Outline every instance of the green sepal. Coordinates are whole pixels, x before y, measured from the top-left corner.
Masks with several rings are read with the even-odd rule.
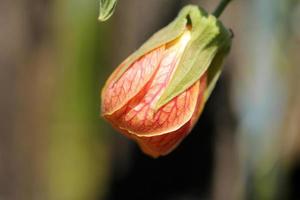
[[[115,77],[114,75],[115,80],[119,79],[122,75],[132,64],[134,62],[144,55],[151,51],[152,50],[170,42],[176,39],[181,35],[182,35],[186,28],[188,21],[188,17],[191,13],[195,13],[195,16],[198,12],[198,6],[188,5],[183,8],[175,19],[169,24],[168,25],[157,32],[151,37],[137,50],[126,59],[121,65],[123,65],[121,69],[120,70],[116,72]]]
[[[231,44],[231,39],[229,43],[225,38],[224,41],[223,39],[224,45],[219,50],[215,57],[214,58],[207,71],[207,87],[204,93],[204,102],[206,102],[211,94],[216,84],[216,83],[220,76],[222,71],[222,65],[225,58],[228,54],[230,50]]]
[[[102,21],[106,21],[107,20],[111,17],[114,12],[117,2],[117,0],[100,0],[100,4],[99,15],[98,20]]]
[[[205,93],[205,101],[207,100],[220,74],[223,59],[228,52],[231,44],[231,34],[216,17],[209,15],[202,9],[197,9],[197,11],[191,12],[188,19],[191,21],[191,39],[189,42],[171,79],[155,107],[157,109],[158,109],[183,92],[193,85],[206,71],[208,74],[208,83]]]

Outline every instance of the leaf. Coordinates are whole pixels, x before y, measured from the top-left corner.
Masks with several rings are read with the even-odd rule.
[[[191,13],[190,17],[192,25],[192,37],[184,52],[180,61],[167,87],[160,98],[155,108],[158,109],[193,85],[196,81],[200,79],[203,74],[208,71],[215,58],[217,54],[223,58],[227,53],[224,49],[224,46],[230,46],[231,42],[230,32],[212,15],[207,15],[203,10],[198,10],[198,15]],[[215,75],[217,78],[219,73],[217,69],[213,74],[211,74],[213,82],[216,82]],[[222,62],[217,62],[218,66],[222,64]],[[209,89],[214,88],[209,85]]]
[[[100,10],[98,19],[101,21],[105,21],[109,19],[112,15],[114,12],[117,2],[117,0],[100,0]]]

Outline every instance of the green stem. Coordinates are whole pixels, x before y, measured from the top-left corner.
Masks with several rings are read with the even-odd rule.
[[[213,15],[217,17],[217,18],[220,17],[220,16],[224,10],[227,6],[232,0],[221,0],[221,1],[213,13]]]

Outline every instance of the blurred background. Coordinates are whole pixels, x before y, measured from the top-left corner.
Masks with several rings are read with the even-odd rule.
[[[141,153],[136,144],[117,133],[100,117],[100,90],[108,76],[116,66],[155,32],[170,22],[184,5],[191,3],[201,5],[211,13],[219,0],[150,0],[146,1],[134,0],[119,0],[114,16],[108,21],[103,23],[98,22],[99,0],[0,0],[0,200],[116,200],[123,199],[192,200],[196,199],[215,200],[255,199],[263,200],[284,199],[300,199],[300,4],[300,0],[234,0],[225,11],[221,18],[225,25],[233,30],[234,36],[232,50],[225,64],[223,73],[196,127],[175,151],[166,157],[152,159]]]

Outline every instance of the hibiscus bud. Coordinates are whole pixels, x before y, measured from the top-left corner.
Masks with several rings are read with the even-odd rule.
[[[205,104],[220,74],[223,59],[229,51],[231,43],[231,33],[213,16],[208,14],[203,10],[195,6],[185,6],[181,11],[176,19],[167,26],[155,34],[135,52],[120,65],[108,79],[102,91],[102,115],[106,119],[120,132],[137,142],[145,153],[153,157],[165,155],[172,151],[192,129],[200,115]]]

